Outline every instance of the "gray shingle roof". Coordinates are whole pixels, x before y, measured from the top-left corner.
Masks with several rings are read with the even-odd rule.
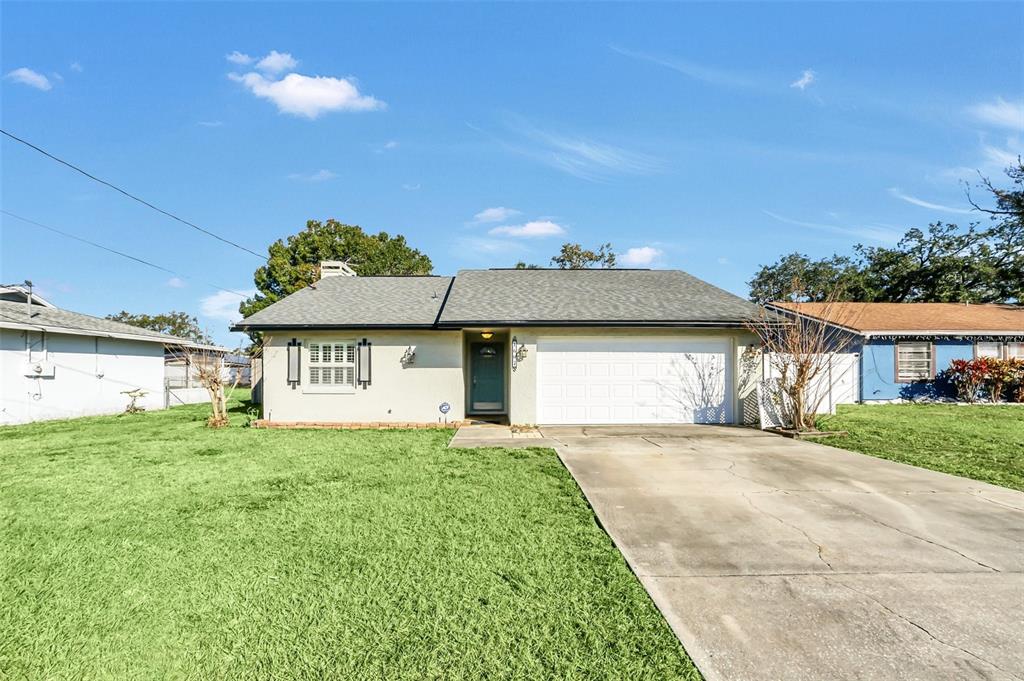
[[[321,280],[313,286],[302,289],[246,318],[233,327],[237,329],[322,327],[430,326],[434,324],[451,282],[452,277],[361,277],[333,276]]]
[[[119,322],[95,317],[58,308],[38,305],[28,306],[25,302],[0,301],[0,327],[16,325],[20,328],[25,326],[53,330],[64,329],[71,333],[91,335],[124,337],[128,336],[143,340],[173,344],[192,344],[188,340]]]
[[[758,317],[759,309],[756,305],[679,270],[641,270],[607,269],[569,270],[471,270],[459,272],[440,320],[441,324],[465,324],[482,322],[507,323],[640,323],[655,324],[678,323],[738,323]]]
[[[538,324],[701,325],[739,325],[762,315],[760,307],[679,270],[506,270],[465,270],[452,277],[331,277],[317,282],[316,287],[303,289],[241,321],[235,329],[306,327],[399,326],[449,326]]]

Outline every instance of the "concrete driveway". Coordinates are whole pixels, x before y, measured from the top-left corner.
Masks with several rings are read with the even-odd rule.
[[[1024,679],[1024,494],[981,483],[806,442],[788,440],[749,429],[704,426],[676,427],[547,427],[531,445],[554,446],[606,528],[707,679],[881,679]]]

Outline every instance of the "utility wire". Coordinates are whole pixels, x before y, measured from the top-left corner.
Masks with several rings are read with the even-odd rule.
[[[155,269],[165,272],[178,277],[189,279],[188,277],[165,267],[103,245],[78,236],[15,214],[5,209],[0,209],[0,213],[18,220],[94,247],[120,256]],[[243,299],[249,298],[245,294],[206,282],[200,282],[215,289],[236,295]]]
[[[248,248],[197,225],[155,205],[103,179],[97,177],[77,166],[52,154],[45,150],[5,130],[0,129],[1,133],[9,138],[34,150],[56,162],[65,166],[85,176],[118,192],[125,196],[162,214],[172,219],[218,240],[255,256],[261,260],[266,261],[266,257]]]

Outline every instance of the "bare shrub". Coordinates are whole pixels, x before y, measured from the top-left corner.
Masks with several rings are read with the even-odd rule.
[[[834,325],[822,323],[818,320],[842,318],[843,302],[837,301],[838,293],[834,292],[823,302],[815,303],[813,317],[801,310],[802,302],[787,303],[785,314],[764,310],[759,318],[746,325],[759,338],[767,361],[778,375],[777,382],[778,388],[783,397],[781,407],[784,416],[796,431],[812,430],[815,426],[815,415],[828,390],[810,390],[816,379],[828,370],[833,354],[849,352],[856,339],[856,334]]]
[[[187,365],[193,376],[207,391],[209,395],[212,412],[207,421],[208,427],[219,428],[228,425],[229,421],[227,414],[226,402],[228,395],[226,391],[229,381],[226,376],[224,353],[220,351],[201,349],[186,349],[184,353],[187,359]],[[236,387],[240,378],[240,372],[235,372],[235,378],[230,383],[230,391]]]

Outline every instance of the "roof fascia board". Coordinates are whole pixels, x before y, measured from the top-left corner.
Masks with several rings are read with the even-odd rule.
[[[343,324],[339,323],[319,324],[249,324],[239,323],[231,326],[229,330],[233,332],[286,330],[293,329],[365,329],[396,330],[407,329],[411,330],[418,329],[432,329],[437,328],[434,323],[420,324],[397,324],[393,325],[383,324]]]
[[[176,345],[187,344],[188,341],[177,342],[171,339],[113,332],[72,328],[50,325],[28,324],[4,321],[0,323],[0,328],[5,328],[17,330],[44,331],[57,334],[109,338],[159,343],[166,345]]]
[[[994,330],[874,330],[863,332],[863,335],[867,338],[883,336],[1001,336],[1024,336],[1024,330],[1009,331],[1005,330],[996,331]]]

